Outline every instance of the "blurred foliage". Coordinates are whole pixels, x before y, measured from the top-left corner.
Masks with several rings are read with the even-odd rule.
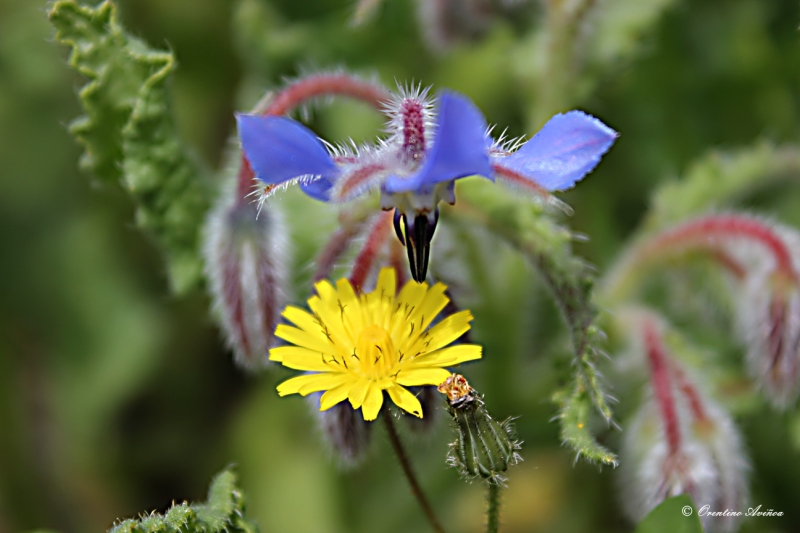
[[[473,213],[468,223],[484,227],[505,239],[516,248],[535,266],[552,295],[568,327],[572,343],[575,371],[570,383],[554,395],[554,401],[559,407],[560,432],[563,442],[575,450],[578,457],[583,456],[590,460],[616,466],[617,459],[614,454],[597,443],[589,430],[590,409],[593,405],[608,422],[612,415],[596,366],[603,336],[596,323],[597,310],[592,300],[593,278],[590,266],[572,254],[571,242],[574,237],[567,229],[554,223],[550,217],[544,216],[541,206],[531,205],[531,199],[524,197],[515,197],[502,189],[486,182],[474,182],[471,187],[459,187],[460,204],[467,204],[467,213]]]
[[[702,533],[703,529],[695,507],[690,497],[686,495],[679,495],[666,500],[652,511],[648,516],[644,518],[636,528],[635,533]],[[689,516],[683,514],[687,506],[690,512]]]
[[[342,471],[326,453],[309,408],[301,399],[278,399],[273,386],[286,375],[280,368],[253,379],[236,371],[208,319],[208,300],[198,291],[178,300],[168,296],[168,277],[158,252],[131,226],[136,208],[116,184],[124,165],[90,188],[76,167],[80,154],[65,125],[82,113],[75,94],[86,81],[68,69],[66,50],[55,45],[45,0],[0,0],[0,236],[3,244],[0,271],[0,532],[50,527],[64,533],[107,530],[117,517],[134,516],[143,509],[167,509],[171,500],[201,500],[207,480],[224,465],[236,461],[250,515],[263,531],[321,532],[422,530],[426,527],[379,430],[369,459],[357,470]],[[270,88],[303,71],[339,65],[380,76],[385,82],[413,80],[461,91],[475,100],[491,122],[509,125],[510,135],[531,134],[553,112],[577,106],[601,118],[623,135],[595,172],[564,197],[575,213],[557,222],[591,238],[587,243],[571,243],[570,252],[605,269],[643,220],[648,230],[697,210],[738,205],[800,226],[796,149],[800,133],[800,50],[797,31],[800,7],[794,0],[529,2],[494,20],[480,41],[457,43],[446,55],[426,49],[411,0],[384,0],[366,24],[350,26],[355,1],[343,0],[119,0],[119,18],[138,39],[177,57],[171,100],[177,130],[185,141],[175,168],[218,168],[232,133],[234,109],[248,109]],[[550,396],[573,371],[568,332],[550,290],[508,243],[485,234],[479,242],[463,241],[473,286],[466,302],[476,316],[473,340],[485,346],[486,360],[465,369],[470,381],[492,400],[492,413],[516,416],[525,462],[511,470],[502,516],[504,531],[632,531],[618,512],[614,470],[578,463],[561,444]],[[753,463],[753,503],[788,512],[800,499],[800,457],[797,414],[779,415],[758,402],[738,411]],[[429,438],[407,436],[414,461],[444,523],[453,531],[479,531],[483,513],[481,487],[461,484],[454,471],[443,467],[448,435],[442,422]],[[296,250],[294,291],[307,295],[310,261],[336,214],[292,191],[273,200],[287,206]],[[336,101],[310,113],[310,124],[327,139],[372,138],[382,119],[370,109]],[[690,313],[669,318],[690,337],[716,354],[708,374],[740,368],[741,353],[715,319]],[[789,512],[784,517],[751,519],[742,526],[745,532],[797,531],[800,521]],[[587,422],[604,447],[615,451],[619,435],[598,416]],[[685,312],[696,292],[663,290],[655,296]],[[616,410],[622,426],[636,392],[622,383],[611,392],[623,401]],[[655,196],[653,214],[645,215],[654,189],[668,183]]]
[[[69,65],[91,81],[79,93],[87,114],[72,122],[70,130],[86,148],[80,166],[101,179],[112,182],[122,179],[125,187],[134,197],[138,207],[136,216],[138,225],[155,234],[168,255],[170,278],[175,292],[181,293],[197,284],[202,272],[199,250],[200,225],[210,202],[197,166],[184,151],[177,136],[170,111],[168,84],[175,67],[174,55],[150,50],[142,41],[127,36],[118,24],[115,5],[107,1],[94,9],[81,6],[74,1],[64,0],[55,3],[48,14],[57,31],[55,40],[71,48]]]
[[[180,531],[188,533],[257,533],[258,529],[244,517],[245,505],[243,496],[237,486],[235,473],[229,469],[218,474],[211,483],[207,502],[202,504],[189,504],[185,502],[178,505],[173,502],[172,506],[162,515],[155,512],[141,516],[140,519],[127,519],[114,526],[110,531],[114,533],[151,533]]]

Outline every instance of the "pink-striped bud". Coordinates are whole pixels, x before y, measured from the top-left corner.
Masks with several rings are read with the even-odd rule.
[[[662,341],[660,329],[654,321],[644,320],[644,343],[649,363],[652,397],[639,410],[625,435],[621,455],[623,506],[632,520],[639,521],[665,499],[680,494],[690,494],[698,508],[706,507],[707,512],[702,518],[706,531],[730,532],[736,530],[740,518],[734,514],[745,510],[749,498],[747,478],[748,464],[740,434],[728,413],[699,390],[674,359],[670,357]],[[715,517],[709,513],[723,513]]]
[[[796,279],[788,277],[781,272],[768,271],[752,274],[747,282],[739,307],[739,328],[748,347],[747,362],[751,374],[775,407],[784,409],[794,403],[800,391],[800,290]]]
[[[371,440],[371,422],[366,422],[361,414],[345,402],[337,405],[325,411],[319,411],[319,400],[320,394],[313,394],[311,403],[315,412],[318,416],[319,424],[326,442],[328,442],[332,450],[346,468],[355,466],[366,456]]]
[[[249,370],[257,370],[267,364],[267,353],[275,340],[274,333],[285,303],[286,269],[286,244],[282,215],[277,205],[265,206],[261,211],[256,204],[233,200],[224,194],[207,219],[205,235],[205,250],[206,270],[215,313],[218,318],[228,344],[233,350],[236,363]]]
[[[719,406],[706,402],[708,420],[700,425],[692,422],[684,405],[680,410],[682,438],[680,451],[674,453],[670,450],[655,400],[649,400],[639,411],[626,433],[621,453],[621,461],[623,507],[632,520],[638,522],[666,498],[685,493],[690,495],[698,508],[705,506],[711,511],[745,511],[749,499],[747,483],[747,462],[739,432],[728,415]],[[705,531],[731,532],[736,530],[740,518],[733,516],[703,516]]]

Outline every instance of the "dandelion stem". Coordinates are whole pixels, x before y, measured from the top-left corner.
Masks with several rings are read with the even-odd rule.
[[[500,500],[500,495],[501,485],[498,483],[492,483],[488,483],[487,498],[488,509],[487,510],[487,533],[497,533],[499,528]]]
[[[396,455],[411,488],[412,492],[423,510],[433,529],[438,533],[444,533],[444,529],[437,519],[430,505],[419,484],[416,476],[409,461],[408,457],[397,432],[390,412],[385,410],[382,417],[385,423],[389,437]]]
[[[311,75],[287,86],[272,99],[261,113],[265,115],[282,115],[288,113],[309,100],[317,97],[338,95],[346,96],[363,101],[379,109],[389,97],[389,92],[379,84],[361,79],[345,73]],[[242,163],[238,176],[237,197],[240,202],[246,202],[246,196],[251,192],[254,174],[243,154]]]

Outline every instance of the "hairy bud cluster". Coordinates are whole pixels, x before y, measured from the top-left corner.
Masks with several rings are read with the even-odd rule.
[[[356,466],[365,456],[371,441],[371,422],[366,422],[358,411],[352,409],[349,404],[341,403],[325,411],[319,411],[319,400],[320,394],[313,394],[313,402],[314,411],[318,413],[319,424],[325,439],[329,444],[333,451],[345,466]]]
[[[257,212],[261,208],[251,203],[233,201],[224,194],[207,219],[205,235],[205,263],[214,309],[229,346],[233,349],[236,363],[249,370],[255,370],[266,365],[268,351],[275,341],[274,335],[285,300],[286,272],[286,249],[282,214],[276,205]]]
[[[500,422],[491,417],[485,407],[483,400],[461,375],[453,374],[437,388],[447,397],[449,413],[454,423],[453,428],[457,439],[451,444],[447,462],[460,471],[463,476],[469,479],[480,477],[493,484],[505,482],[503,474],[509,466],[517,463],[523,459],[516,451],[520,449],[521,443],[515,439],[510,419]]]
[[[625,435],[621,452],[622,494],[624,508],[631,519],[638,522],[664,499],[681,494],[689,494],[698,507],[708,506],[710,511],[740,511],[745,509],[749,498],[747,481],[748,463],[739,431],[726,411],[696,388],[676,362],[670,358],[656,333],[651,333],[645,343],[650,361],[652,396],[639,410]],[[731,532],[738,527],[739,518],[731,513],[724,517],[707,515],[702,518],[706,531]]]
[[[738,305],[738,316],[739,330],[747,347],[747,362],[750,373],[776,408],[785,409],[795,402],[800,392],[800,287],[796,276],[789,276],[779,271],[761,270],[750,274],[747,280]]]
[[[670,451],[656,404],[652,399],[641,407],[626,433],[621,453],[621,467],[623,482],[623,505],[631,520],[638,522],[664,499],[681,494],[690,494],[698,508],[707,505],[714,511],[740,511],[746,507],[749,498],[747,484],[747,462],[740,434],[727,413],[716,405],[707,403],[709,419],[703,426],[690,423],[685,408],[680,411],[683,440],[680,451],[676,453]],[[739,522],[736,516],[704,516],[705,531],[735,532]]]

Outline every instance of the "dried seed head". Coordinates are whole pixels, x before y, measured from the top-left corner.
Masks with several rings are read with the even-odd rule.
[[[204,250],[207,275],[215,313],[229,345],[233,349],[236,363],[249,370],[256,370],[266,365],[268,349],[273,345],[275,331],[285,300],[287,254],[282,215],[277,205],[261,206],[251,203],[237,202],[223,194],[206,221]]]
[[[505,482],[503,474],[509,466],[523,460],[516,451],[520,449],[522,443],[516,440],[509,418],[501,423],[492,418],[486,409],[483,400],[460,374],[452,374],[446,381],[439,385],[438,390],[447,397],[449,413],[454,423],[453,428],[457,438],[450,446],[447,462],[451,466],[456,467],[465,478],[472,479],[479,477],[484,479],[489,483],[496,484]]]

